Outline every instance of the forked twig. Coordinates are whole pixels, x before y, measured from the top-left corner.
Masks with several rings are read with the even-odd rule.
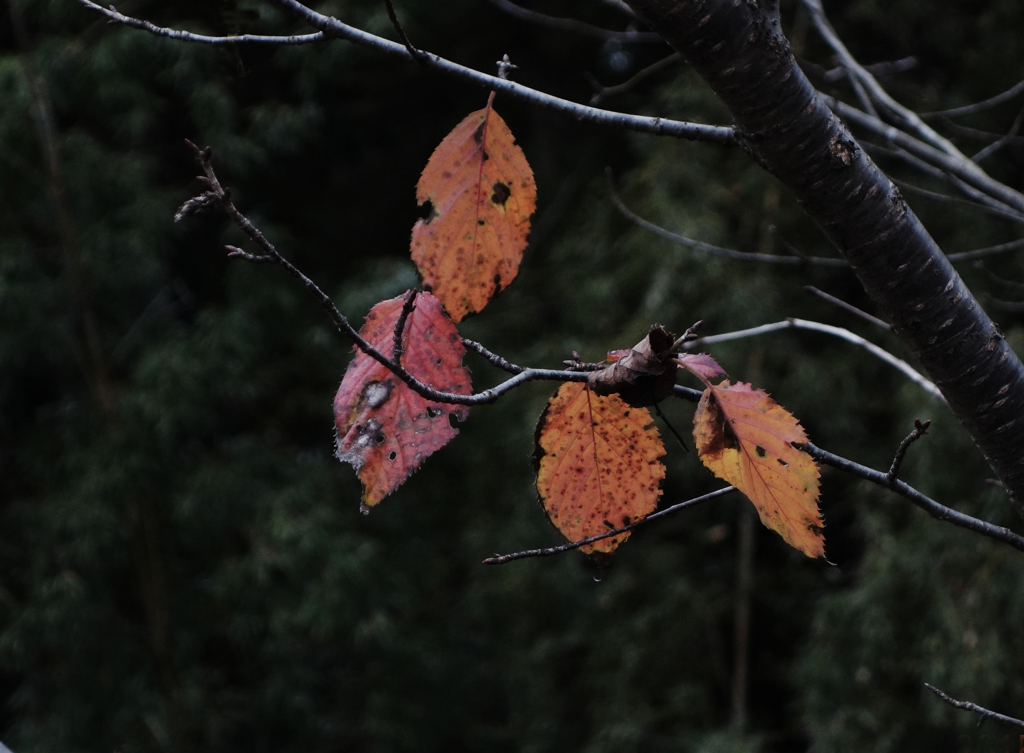
[[[924,435],[931,424],[931,420],[920,421],[919,419],[914,419],[914,430],[906,436],[899,446],[895,454],[889,470],[886,476],[887,484],[891,486],[895,481],[905,456],[910,446]]]
[[[497,555],[483,560],[483,564],[496,565],[504,564],[511,561],[533,557],[551,556],[576,549],[631,530],[653,520],[673,512],[688,508],[735,491],[735,487],[729,486],[713,492],[679,503],[660,511],[654,513],[636,522],[575,542],[548,548],[529,550],[503,555]]]
[[[392,359],[397,365],[401,366],[401,359],[404,354],[404,348],[403,337],[407,321],[415,307],[415,302],[419,291],[415,289],[406,293],[402,309],[394,327],[393,336],[393,346]]]
[[[947,522],[1004,543],[1024,553],[1024,538],[1006,528],[977,519],[936,502],[898,479],[890,483],[886,474],[856,463],[808,443],[794,443],[794,446],[821,462],[850,474],[887,488],[904,497],[936,519]]]

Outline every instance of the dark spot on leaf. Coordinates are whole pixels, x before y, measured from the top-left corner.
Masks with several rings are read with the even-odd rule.
[[[442,364],[442,358],[437,358],[435,364],[435,365],[439,365],[438,366]]]
[[[482,144],[483,133],[485,126],[486,121],[482,121],[473,132],[473,137],[474,141],[478,144]]]
[[[489,155],[485,150],[483,153],[483,160],[485,161],[489,160]]]
[[[388,458],[389,460],[394,461],[397,457],[397,451],[393,451],[389,453]]]
[[[420,218],[424,224],[429,225],[434,219],[438,217],[438,214],[434,207],[432,202],[429,199],[419,206],[420,214]]]
[[[494,279],[494,283],[497,287],[501,285],[501,277],[500,272],[499,274],[495,274]]]
[[[479,226],[484,226],[486,223],[487,222],[483,219],[478,219],[478,221],[477,222]]]
[[[508,185],[500,181],[493,184],[493,192],[490,198],[491,202],[500,205],[504,205],[507,200],[511,195],[511,191]]]
[[[440,409],[430,406],[426,408],[427,414],[430,418],[434,418],[441,415],[442,411]]]
[[[385,434],[381,433],[378,433],[375,438],[375,440],[377,444],[381,444],[385,442],[386,438]]]
[[[779,464],[780,464],[784,467],[789,467],[789,465],[787,462],[780,458],[777,459],[777,460]]]
[[[767,453],[766,452],[765,448],[759,445],[757,445],[755,449],[756,452],[759,457],[765,457]]]

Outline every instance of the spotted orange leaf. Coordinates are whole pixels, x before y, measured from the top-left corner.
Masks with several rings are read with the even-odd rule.
[[[666,452],[648,409],[629,406],[616,395],[599,396],[582,383],[564,383],[549,402],[538,426],[535,459],[537,467],[537,488],[543,506],[553,524],[569,541],[578,541],[644,518],[656,509],[665,468],[659,459]],[[610,554],[629,536],[628,532],[580,548],[587,554]]]
[[[451,426],[449,416],[454,414],[461,422],[468,414],[468,407],[436,403],[423,398],[376,361],[357,350],[334,400],[334,409],[337,431],[337,457],[355,468],[363,485],[363,509],[374,505],[397,488],[428,456],[445,445],[459,432]],[[460,364],[465,351],[458,332],[436,298],[428,293],[419,293],[404,326],[402,363],[412,375],[437,390],[457,394],[471,394],[470,372]],[[396,298],[380,302],[371,309],[360,332],[361,336],[384,355],[391,356],[394,350],[394,332],[409,293]]]
[[[486,107],[469,115],[446,136],[432,154],[417,185],[417,201],[421,206],[429,204],[428,215],[413,227],[411,253],[425,284],[442,303],[454,322],[459,322],[469,313],[478,312],[516,276],[527,241],[531,217],[536,207],[536,189],[532,171],[506,124],[492,107],[493,91]]]
[[[765,392],[745,383],[731,384],[727,379],[714,386],[705,380],[707,386],[694,417],[694,439],[701,460],[715,475],[736,487],[754,503],[764,524],[781,535],[786,542],[810,557],[824,557],[823,520],[817,505],[819,490],[819,474],[817,466],[811,457],[793,447],[792,443],[807,442],[806,434],[794,416],[779,405]]]

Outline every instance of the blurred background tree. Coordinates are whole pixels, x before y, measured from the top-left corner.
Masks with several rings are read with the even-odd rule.
[[[822,502],[831,567],[808,560],[752,521],[746,501],[728,498],[634,533],[601,583],[578,554],[484,569],[482,556],[556,541],[531,488],[532,431],[552,385],[533,384],[494,406],[475,409],[456,440],[367,518],[359,514],[355,475],[332,459],[331,399],[352,351],[303,292],[278,270],[228,263],[221,247],[244,240],[219,214],[172,223],[173,210],[193,193],[195,167],[182,139],[210,145],[237,204],[357,322],[374,303],[416,284],[407,241],[416,213],[413,184],[435,145],[486,93],[340,42],[294,48],[200,48],[109,25],[70,0],[5,0],[0,18],[0,703],[0,738],[17,752],[58,751],[707,751],[965,750],[961,732],[979,740],[972,719],[925,693],[923,681],[1007,714],[1024,710],[1024,613],[1019,555],[996,543],[940,523],[877,488],[825,471]],[[679,331],[700,318],[709,334],[799,316],[850,327],[905,358],[896,339],[802,291],[807,283],[869,308],[853,274],[837,268],[771,268],[699,254],[635,229],[613,209],[603,173],[611,165],[625,200],[648,219],[693,237],[748,251],[829,251],[792,199],[744,155],[706,145],[600,130],[500,97],[497,103],[535,170],[540,199],[525,265],[515,283],[461,330],[521,364],[556,365],[574,348],[589,360],[638,341],[654,321]],[[732,375],[761,384],[801,419],[816,444],[882,468],[916,417],[933,419],[932,431],[911,450],[903,476],[923,491],[989,521],[1020,528],[975,447],[943,406],[863,351],[810,333],[787,332],[713,348]],[[990,97],[1020,80],[1024,8],[1013,0],[943,3],[852,1],[833,20],[862,62],[916,58],[915,67],[885,81],[899,100],[919,110],[938,110]],[[581,102],[667,54],[667,48],[568,35],[509,18],[487,2],[408,0],[399,10],[416,44],[483,71],[508,52],[523,83]],[[274,32],[283,20],[271,6],[246,1],[126,2],[119,9],[161,24],[211,33]],[[604,105],[617,109],[706,122],[728,122],[723,108],[684,64],[672,65]],[[964,250],[1020,237],[1008,221],[907,196],[944,250]],[[1021,306],[1008,306],[1024,264],[1007,254],[960,270],[1021,352]],[[666,503],[716,488],[694,457],[670,448]],[[783,3],[784,24],[799,56],[832,65],[797,3]],[[317,6],[362,28],[393,35],[381,3],[359,0]],[[549,2],[543,11],[621,29],[623,19],[611,5]],[[1020,189],[1024,151],[1017,138],[984,166]],[[1006,132],[1022,103],[1020,98],[963,122],[978,131]],[[677,428],[688,427],[692,405],[666,407]],[[497,377],[487,364],[470,360],[479,386]],[[966,131],[950,134],[967,148],[984,146]]]

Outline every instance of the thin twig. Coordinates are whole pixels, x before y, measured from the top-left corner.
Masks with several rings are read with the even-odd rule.
[[[971,159],[977,163],[1004,147],[1012,140],[1016,137],[1024,120],[1024,109],[1021,109],[1014,121],[1008,133],[975,154]]]
[[[406,292],[402,309],[394,327],[393,336],[393,342],[392,359],[397,365],[401,366],[401,360],[405,350],[403,341],[403,337],[408,319],[415,307],[416,298],[419,291],[415,289]]]
[[[914,419],[914,430],[906,436],[899,446],[895,454],[889,470],[886,476],[887,483],[890,487],[894,483],[906,454],[910,446],[919,439],[924,436],[931,423],[930,420],[921,421],[918,419]]]
[[[609,169],[607,173],[611,200],[621,214],[636,225],[670,241],[701,251],[735,260],[762,262],[796,266],[807,264],[842,267],[848,267],[848,263],[842,259],[823,257],[794,257],[733,250],[688,238],[665,229],[640,217],[631,211],[622,201],[615,190]]]
[[[687,350],[710,344],[760,335],[791,328],[821,332],[832,335],[864,348],[877,357],[898,369],[914,382],[941,401],[946,402],[944,397],[936,385],[915,370],[904,361],[894,356],[878,346],[846,329],[820,323],[794,318],[790,318],[784,321],[768,324],[744,330],[700,338],[684,345]]]
[[[526,370],[525,368],[511,363],[504,358],[490,351],[486,347],[479,343],[463,337],[462,342],[467,349],[472,350],[485,358],[495,366],[510,373],[517,374]]]
[[[632,30],[620,31],[609,30],[574,19],[553,17],[531,10],[522,7],[507,0],[489,0],[490,3],[509,15],[545,28],[576,33],[602,40],[613,40],[625,42],[656,43],[666,44],[664,40],[658,33]]]
[[[1024,238],[993,246],[958,253],[947,254],[947,258],[951,261],[968,261],[1024,247]]]
[[[678,53],[673,53],[642,69],[621,84],[610,86],[602,86],[594,81],[600,88],[591,98],[589,102],[590,106],[596,106],[609,97],[616,96],[629,91],[642,81],[682,60],[682,56]]]
[[[1024,721],[995,712],[970,702],[956,700],[937,688],[928,683],[924,683],[925,687],[931,691],[944,701],[957,708],[974,712],[980,714],[979,725],[984,719],[988,718],[1018,727],[1024,728]]]
[[[680,446],[685,452],[689,452],[689,449],[681,435],[669,420],[662,410],[658,403],[654,403],[654,408],[657,414],[675,437]]]
[[[877,63],[864,65],[863,68],[876,77],[886,77],[908,71],[917,67],[918,61],[916,57],[910,56],[894,61],[885,61]],[[848,69],[841,65],[823,72],[822,76],[827,83],[835,83],[849,76]]]
[[[806,443],[794,443],[794,446],[810,455],[816,460],[848,473],[889,489],[912,502],[935,518],[972,531],[1007,544],[1024,553],[1024,538],[1006,528],[977,519],[942,505],[901,481],[895,480],[890,484],[885,473],[880,472],[833,454],[808,442]]]
[[[886,330],[891,330],[892,328],[890,324],[854,306],[811,285],[805,285],[803,289],[849,312]]]
[[[914,194],[943,203],[956,205],[993,215],[1020,224],[1024,224],[1024,214],[1007,208],[1002,204],[982,203],[987,197],[975,195],[975,201],[931,191],[898,179],[891,178],[892,182],[903,192]],[[892,150],[865,142],[864,146],[871,152],[885,154],[909,163],[936,178],[956,185],[956,181],[948,175],[901,150]],[[973,189],[963,191],[970,196]],[[964,190],[963,186],[959,184],[958,188]]]
[[[321,41],[327,38],[322,31],[310,34],[296,35],[257,35],[249,34],[222,36],[210,36],[158,26],[147,21],[123,15],[112,6],[105,8],[89,0],[77,0],[84,6],[105,16],[113,22],[149,32],[156,35],[189,42],[216,45],[229,45],[245,43],[291,45],[307,44]]]
[[[724,495],[737,490],[733,487],[729,486],[718,490],[674,505],[670,507],[652,514],[636,522],[575,542],[549,548],[529,550],[503,555],[497,555],[483,560],[483,564],[498,565],[525,558],[550,556],[573,550],[601,540],[621,534],[670,513],[685,509]]]
[[[951,118],[974,114],[991,108],[1011,99],[1024,91],[1024,79],[1008,90],[988,99],[970,105],[939,111],[921,113],[920,117],[929,119],[936,118]]]
[[[400,40],[414,59],[423,65],[423,53],[411,43],[400,22],[391,0],[384,0],[386,11],[390,21]]]
[[[992,281],[1018,292],[1024,292],[1024,283],[1006,279],[994,273],[983,264],[985,263],[979,260],[974,262],[971,267],[986,275]],[[1021,242],[1024,243],[1024,238]]]

